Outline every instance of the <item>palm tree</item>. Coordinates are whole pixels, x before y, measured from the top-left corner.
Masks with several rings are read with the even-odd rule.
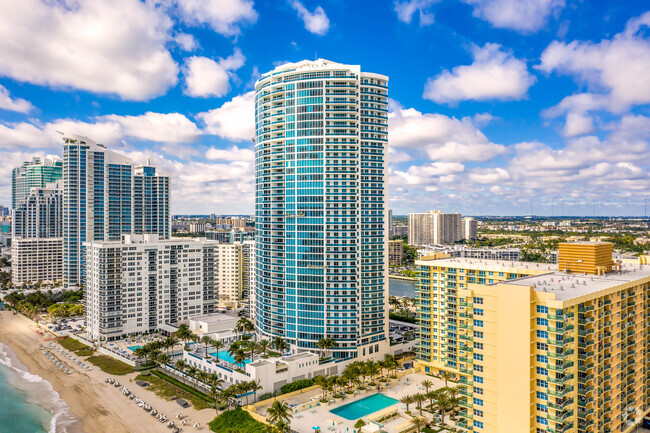
[[[260,381],[258,378],[257,380],[253,380],[249,382],[250,384],[250,390],[254,391],[253,392],[254,399],[253,403],[255,403],[256,399],[256,392],[263,389],[264,388],[260,385]]]
[[[148,350],[143,347],[139,347],[133,351],[134,356],[139,360],[145,358],[147,358]]]
[[[285,352],[289,349],[289,345],[285,340],[281,339],[280,339],[276,347],[276,351],[277,349],[281,354]]]
[[[427,393],[428,393],[430,388],[434,385],[432,383],[430,380],[426,379],[420,384],[425,388],[426,392]]]
[[[279,421],[289,421],[293,416],[288,405],[283,401],[279,400],[275,400],[272,404],[267,410],[267,420],[273,424],[275,424]]]
[[[199,370],[195,367],[193,366],[189,366],[186,371],[188,376],[189,376],[194,380],[196,380],[196,374],[197,374]]]
[[[453,378],[453,374],[447,371],[441,371],[440,374],[441,378],[443,379],[445,383],[445,387],[449,386],[448,385],[448,380],[450,380]]]
[[[244,351],[240,346],[239,348],[237,348],[234,354],[233,359],[234,360],[236,365],[241,365],[239,366],[244,367],[246,359],[246,355]]]
[[[420,433],[422,427],[426,425],[427,424],[427,420],[425,418],[421,417],[413,417],[410,421],[415,427],[416,425],[417,432]]]
[[[186,324],[181,324],[178,329],[174,335],[177,338],[184,341],[184,346],[187,346],[187,343],[192,333],[189,328],[190,327]]]
[[[269,341],[265,339],[264,339],[257,343],[258,345],[258,352],[262,354],[262,355],[266,355],[268,349],[269,343]]]
[[[157,364],[161,365],[165,365],[171,362],[171,356],[165,353],[158,355],[158,356],[156,360]]]
[[[417,406],[420,412],[420,416],[422,416],[422,403],[428,399],[423,395],[424,394],[418,393],[413,396],[414,401],[417,403]]]
[[[326,343],[326,339],[325,338],[321,338],[317,343],[317,347],[321,350],[321,354],[320,357],[323,358],[324,358],[323,352],[324,352],[325,347]]]
[[[279,420],[281,421],[276,422],[274,426],[273,427],[273,433],[289,433],[292,431],[290,427],[290,423],[289,422],[284,420]]]
[[[172,336],[170,336],[163,340],[164,346],[168,353],[169,349],[170,349],[174,350],[173,349],[176,344],[178,344],[178,339]]]
[[[216,403],[221,393],[220,389],[223,385],[223,379],[219,378],[216,373],[212,373],[209,377],[210,388],[209,393],[211,397],[215,400],[215,411],[217,407]]]
[[[435,399],[435,405],[439,412],[441,416],[441,420],[443,425],[444,423],[444,418],[448,404],[446,393],[444,389],[438,389],[440,390],[436,390],[437,395]]]
[[[430,402],[429,406],[432,410],[433,406],[433,402],[435,399],[437,395],[435,391],[429,391],[425,393],[425,396],[429,401]]]
[[[320,387],[322,391],[322,400],[325,400],[325,393],[327,389],[328,385],[328,381],[326,377],[324,376],[320,376],[320,375],[314,378],[314,383]]]
[[[204,344],[205,352],[205,358],[207,358],[208,354],[208,346],[212,344],[213,340],[210,336],[206,335],[205,335],[199,340]]]
[[[406,410],[408,413],[409,409],[409,405],[415,402],[415,400],[413,396],[411,395],[406,395],[400,399],[400,402],[406,405]]]
[[[220,349],[224,346],[223,340],[222,342],[220,339],[214,339],[211,344],[215,348],[216,354],[216,358],[217,364],[219,361],[219,353]]]

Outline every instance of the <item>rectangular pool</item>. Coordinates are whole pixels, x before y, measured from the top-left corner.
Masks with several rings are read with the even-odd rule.
[[[381,410],[394,404],[398,403],[398,400],[391,398],[379,393],[377,393],[363,398],[354,402],[332,409],[330,412],[349,420],[356,420],[370,414]]]
[[[222,351],[210,353],[210,355],[216,358],[218,353],[218,358],[219,360],[223,360],[232,364],[235,364],[234,359],[226,350],[222,350]],[[247,359],[243,362],[246,364],[251,363],[251,359]]]
[[[138,345],[134,346],[131,346],[127,348],[131,351],[135,351],[135,350],[140,348],[143,346]]]

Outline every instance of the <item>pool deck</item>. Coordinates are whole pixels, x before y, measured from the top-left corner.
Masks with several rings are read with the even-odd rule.
[[[348,420],[330,412],[331,409],[345,405],[369,396],[378,391],[369,392],[358,395],[351,395],[343,400],[330,405],[319,406],[293,414],[291,425],[292,429],[298,432],[313,432],[312,426],[320,426],[323,433],[333,432],[350,433],[354,431],[354,425],[357,420]],[[444,386],[444,381],[428,376],[423,373],[413,373],[404,376],[387,388],[382,386],[381,393],[397,400],[406,395],[410,395],[420,392],[426,392],[420,384],[427,378],[433,383],[433,390]],[[405,423],[411,417],[405,414],[404,404],[398,402],[379,411],[383,411],[398,407],[398,416],[383,423],[381,430],[390,433],[395,433],[397,427]],[[410,408],[413,415],[418,415],[416,405],[412,404]],[[374,414],[370,414],[362,418],[367,421]],[[333,430],[329,429],[332,425],[333,420],[336,424]],[[262,414],[262,409],[257,412]]]

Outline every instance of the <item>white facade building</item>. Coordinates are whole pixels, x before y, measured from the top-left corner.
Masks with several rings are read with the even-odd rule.
[[[478,226],[477,222],[474,218],[470,217],[466,217],[462,219],[463,239],[468,240],[473,240],[478,239]]]
[[[153,235],[124,235],[122,241],[100,241],[86,242],[86,301],[87,329],[90,338],[110,340],[118,339],[124,335],[137,334],[164,329],[166,324],[174,325],[186,321],[192,317],[215,312],[226,297],[237,296],[237,291],[231,288],[239,276],[239,270],[230,265],[232,250],[228,245],[202,239],[178,239],[162,240]],[[221,290],[225,291],[225,295],[220,295]]]
[[[63,277],[62,203],[62,182],[59,180],[44,187],[35,187],[31,188],[30,194],[18,202],[12,218],[12,281],[14,285],[37,281],[50,282],[60,281]]]
[[[429,211],[425,213],[412,213],[408,214],[408,244],[415,246],[430,244],[436,244],[453,243],[463,239],[463,227],[460,213],[455,213],[447,214],[440,211]]]

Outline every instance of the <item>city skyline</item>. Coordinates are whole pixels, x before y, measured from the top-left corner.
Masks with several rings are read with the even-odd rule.
[[[1,19],[7,40],[32,55],[17,54],[0,42],[0,203],[10,206],[10,170],[35,156],[61,153],[60,132],[84,135],[143,164],[148,160],[178,181],[174,183],[174,215],[222,212],[253,214],[252,87],[260,72],[282,63],[318,57],[384,72],[391,77],[389,128],[391,139],[389,183],[390,206],[399,215],[433,208],[470,215],[560,215],[611,215],[644,216],[644,192],[650,189],[648,149],[650,86],[644,78],[650,46],[646,31],[650,16],[639,3],[596,10],[595,4],[558,1],[530,1],[515,11],[506,0],[476,0],[457,3],[422,0],[378,3],[371,7],[297,0],[272,4],[240,0],[216,10],[183,2],[166,4],[121,0],[115,11],[100,2],[89,1],[72,8],[35,1],[25,1]],[[99,37],[72,40],[65,30],[68,19],[80,22]],[[114,46],[102,45],[103,28],[113,33]],[[42,31],[23,33],[14,23],[28,23]],[[42,56],[45,38],[57,48]],[[286,23],[283,32],[271,32],[278,21]]]

